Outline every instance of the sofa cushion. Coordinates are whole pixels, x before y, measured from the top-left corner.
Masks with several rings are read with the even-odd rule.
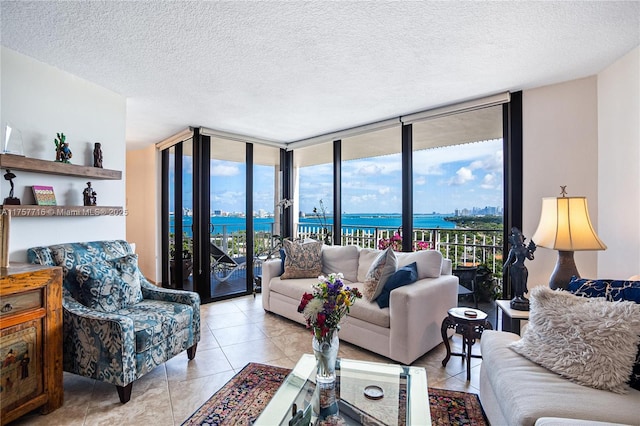
[[[357,282],[358,262],[359,256],[358,247],[354,245],[342,246],[330,246],[324,245],[322,248],[322,274],[327,275],[333,273],[337,273],[341,272],[346,280],[353,282]]]
[[[417,268],[416,261],[410,264],[399,268],[387,281],[384,285],[380,294],[375,300],[380,308],[385,308],[389,307],[390,295],[391,291],[399,287],[410,284],[417,281]]]
[[[169,337],[175,335],[191,326],[193,314],[193,310],[191,306],[179,303],[145,299],[141,302],[131,306],[119,310],[114,313],[126,316],[133,319],[136,342],[136,352],[141,353],[163,342],[168,341]],[[170,349],[169,353],[176,353]]]
[[[390,311],[388,308],[384,309],[380,309],[376,302],[370,302],[365,299],[361,299],[352,305],[346,319],[343,321],[348,322],[350,318],[356,318],[365,322],[385,328],[390,328]]]
[[[389,278],[396,270],[397,263],[394,251],[390,247],[379,253],[379,254],[371,265],[364,280],[362,293],[365,299],[371,302],[375,300],[382,291],[382,288]]]
[[[609,302],[601,298],[583,298],[564,291],[554,291],[542,285],[530,291],[531,308],[528,326],[523,335],[522,339],[510,346],[513,350],[552,371],[580,384],[619,393],[626,393],[629,388],[627,384],[636,358],[637,348],[640,338],[640,305],[630,302]]]
[[[397,253],[398,267],[409,265],[410,263],[417,262],[418,279],[431,278],[436,278],[440,276],[442,268],[443,258],[442,254],[436,250],[425,250],[421,251]]]
[[[274,277],[269,284],[271,291],[278,293],[291,298],[299,302],[305,292],[311,292],[312,286],[318,282],[318,278],[304,278],[292,280],[282,279],[279,277]]]
[[[322,242],[316,241],[312,241],[301,243],[284,240],[285,258],[285,270],[280,279],[305,278],[319,277],[322,271],[322,255],[321,257]]]
[[[482,357],[481,376],[486,373],[487,381],[495,395],[505,420],[501,425],[533,425],[538,418],[547,416],[614,422],[626,424],[637,424],[640,391],[631,390],[628,394],[618,394],[576,384],[519,355],[507,346],[521,338],[516,334],[499,331],[484,330],[480,341]],[[487,403],[482,395],[487,392],[481,382],[480,394],[483,406]]]
[[[137,255],[131,254],[116,259],[99,261],[78,265],[72,270],[75,274],[75,283],[76,287],[72,292],[80,303],[90,308],[105,312],[113,312],[137,303],[143,300],[141,288],[140,276],[138,268]]]

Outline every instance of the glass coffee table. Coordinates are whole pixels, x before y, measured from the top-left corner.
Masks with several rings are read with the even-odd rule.
[[[304,354],[253,425],[320,425],[324,414],[338,412],[341,422],[332,424],[352,425],[363,424],[378,425],[431,424],[426,373],[425,368],[343,359],[338,359],[336,366],[336,386],[315,385],[316,361],[313,355]],[[299,421],[289,423],[295,416]],[[327,404],[327,398],[333,403]]]

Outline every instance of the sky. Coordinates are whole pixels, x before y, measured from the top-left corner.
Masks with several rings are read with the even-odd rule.
[[[503,207],[503,162],[502,139],[493,140],[413,152],[414,213],[453,213],[457,209],[470,209],[474,207]],[[383,156],[345,161],[342,167],[342,205],[344,213],[401,213],[401,154]],[[232,212],[245,212],[245,164],[219,160],[211,160],[211,209]],[[332,207],[332,164],[324,164],[302,168],[299,173],[300,199],[299,211],[310,212],[322,201],[330,214]],[[254,166],[254,210],[273,212],[273,191],[275,175],[273,167]],[[184,182],[185,206],[192,197],[191,186]],[[185,163],[185,180],[191,179],[191,156]]]

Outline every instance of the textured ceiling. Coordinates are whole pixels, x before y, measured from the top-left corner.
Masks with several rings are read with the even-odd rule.
[[[2,45],[95,83],[127,97],[127,146],[131,149],[160,141],[192,124],[277,141],[290,142],[346,128],[508,90],[516,91],[591,75],[598,72],[640,44],[640,2],[382,2],[225,2],[179,1],[119,2],[1,1]]]

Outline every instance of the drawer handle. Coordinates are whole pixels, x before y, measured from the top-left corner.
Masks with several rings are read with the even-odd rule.
[[[6,303],[0,310],[0,311],[4,313],[9,312],[13,309],[12,305],[10,303]]]

